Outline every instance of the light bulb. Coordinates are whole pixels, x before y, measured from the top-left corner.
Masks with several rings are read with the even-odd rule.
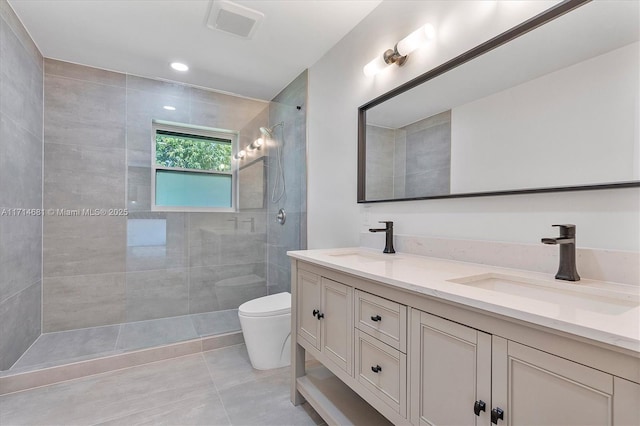
[[[385,61],[383,55],[379,55],[373,60],[364,66],[363,69],[365,76],[370,77],[375,75],[379,72],[387,67],[389,65]]]
[[[406,56],[418,48],[422,46],[435,37],[435,28],[430,24],[426,24],[404,38],[397,43],[396,48],[397,52],[402,56]]]
[[[234,157],[234,158],[239,160],[240,159],[244,158],[246,155],[246,151],[244,150],[240,150]]]

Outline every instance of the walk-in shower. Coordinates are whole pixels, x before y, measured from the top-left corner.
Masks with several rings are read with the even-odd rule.
[[[44,98],[57,100],[44,105],[44,147],[43,174],[33,188],[42,188],[42,208],[57,210],[123,211],[122,216],[49,216],[21,219],[25,226],[14,226],[12,235],[31,228],[38,233],[23,236],[36,251],[27,272],[43,270],[23,292],[10,289],[20,303],[34,292],[32,315],[25,319],[17,317],[9,322],[17,331],[39,324],[27,342],[0,346],[3,360],[1,378],[87,360],[183,342],[226,335],[221,344],[232,344],[241,338],[236,308],[245,300],[290,290],[290,272],[286,251],[305,248],[306,219],[306,116],[297,106],[306,104],[306,71],[270,102],[251,100],[194,88],[50,60],[44,71]],[[227,212],[153,210],[151,202],[151,145],[153,120],[238,131],[238,143],[245,147],[261,135],[274,140],[248,154],[233,177],[253,184],[240,188],[257,201]],[[131,233],[141,225],[152,225],[162,238],[135,239]],[[288,209],[287,227],[279,226],[273,219],[278,208]],[[162,109],[167,96],[179,107],[172,111]],[[96,75],[108,76],[113,85],[93,81]],[[89,113],[98,109],[107,115],[98,120]],[[67,92],[83,94],[69,99]],[[23,272],[5,269],[18,277]],[[16,341],[27,333],[16,332]],[[15,261],[16,269],[27,263]],[[42,247],[30,243],[42,240]],[[282,204],[275,208],[270,199]],[[101,105],[111,102],[107,110]]]

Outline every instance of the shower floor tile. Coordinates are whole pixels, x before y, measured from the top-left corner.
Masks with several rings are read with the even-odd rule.
[[[50,367],[131,351],[166,345],[199,338],[239,331],[240,325],[236,309],[135,322],[42,334],[14,365],[8,370],[0,372],[0,376]]]
[[[114,353],[120,325],[115,325],[42,334],[12,368],[19,369],[34,365],[55,365],[61,361],[78,360],[93,356]]]

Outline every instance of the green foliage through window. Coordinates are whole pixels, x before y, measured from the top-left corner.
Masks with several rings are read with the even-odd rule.
[[[227,171],[231,171],[231,160],[232,148],[231,141],[217,138],[184,134],[160,130],[156,131],[156,164],[160,166],[179,168],[200,170]]]

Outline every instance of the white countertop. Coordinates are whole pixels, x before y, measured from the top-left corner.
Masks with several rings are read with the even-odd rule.
[[[291,251],[287,254],[293,258],[421,294],[434,297],[561,331],[640,353],[640,287],[583,279],[576,283],[554,279],[554,275],[439,259],[403,253],[389,254],[360,247],[354,248]],[[450,281],[464,282],[464,278],[480,279],[482,274],[492,277],[516,278],[527,287],[534,290],[543,286],[555,296],[548,299],[539,297],[532,298],[525,294],[505,293]],[[566,302],[576,295],[584,299],[584,304]]]

